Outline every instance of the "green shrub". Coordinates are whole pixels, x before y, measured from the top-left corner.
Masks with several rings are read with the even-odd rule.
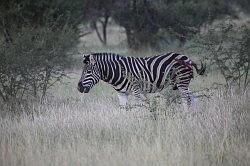
[[[225,79],[229,88],[231,85],[237,85],[239,89],[245,91],[249,85],[250,81],[249,75],[250,67],[250,29],[245,26],[235,26],[237,25],[228,19],[225,23],[221,24],[214,28],[209,30],[207,34],[201,36],[200,41],[202,47],[204,48],[206,57],[211,63],[216,65]]]
[[[55,82],[60,81],[63,76],[65,76],[65,68],[70,62],[69,54],[66,53],[75,45],[76,41],[77,33],[69,27],[66,26],[60,30],[52,30],[46,27],[26,28],[21,29],[16,35],[12,43],[1,42],[0,45],[1,48],[0,53],[0,95],[3,101],[7,102],[15,100],[20,100],[27,99],[31,97],[34,99],[41,99],[45,96],[47,91]]]

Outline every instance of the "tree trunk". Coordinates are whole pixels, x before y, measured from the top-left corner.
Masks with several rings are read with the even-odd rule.
[[[179,42],[179,47],[183,47],[184,46],[186,42],[186,38],[185,34],[181,34],[179,38],[180,44]]]
[[[107,27],[109,18],[109,14],[107,10],[105,12],[104,21],[102,22],[103,34],[103,38],[104,44],[106,47],[107,43]]]
[[[107,28],[109,17],[110,17],[108,11],[105,11],[104,20],[103,20],[93,21],[92,23],[98,37],[101,43],[105,46],[107,45]],[[102,27],[102,35],[100,32],[98,28],[97,23],[99,21],[101,23]]]
[[[10,35],[8,25],[6,24],[6,20],[7,19],[3,18],[1,20],[1,25],[3,29],[4,37],[7,44],[8,42],[8,44],[13,42],[13,41]]]
[[[130,27],[125,27],[126,34],[127,38],[128,47],[132,50],[135,51],[139,50],[139,43],[136,37],[136,34],[132,31]]]

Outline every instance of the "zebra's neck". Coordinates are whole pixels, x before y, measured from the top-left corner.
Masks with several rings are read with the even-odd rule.
[[[94,54],[93,54],[98,66],[101,78],[101,80],[105,81],[106,82],[115,86],[121,77],[121,68],[118,62],[118,61],[121,57],[120,55],[112,53],[96,53]]]

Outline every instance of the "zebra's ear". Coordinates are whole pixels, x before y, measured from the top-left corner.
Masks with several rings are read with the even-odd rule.
[[[94,55],[90,55],[89,58],[89,60],[90,64],[94,65],[96,62],[96,61],[93,56]]]
[[[90,61],[90,55],[83,55],[83,62],[84,64],[88,64]]]

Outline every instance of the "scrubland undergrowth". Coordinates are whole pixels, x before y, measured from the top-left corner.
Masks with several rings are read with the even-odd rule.
[[[142,109],[138,109],[127,111],[120,109],[117,104],[116,93],[105,85],[98,85],[89,95],[83,95],[77,92],[75,83],[77,79],[71,78],[71,83],[55,88],[58,92],[56,96],[50,97],[42,104],[35,104],[31,109],[36,113],[31,116],[24,113],[17,117],[4,116],[0,118],[0,165],[35,165],[39,166],[48,165],[97,165],[106,166],[115,165],[205,165],[248,165],[250,162],[250,112],[249,91],[244,94],[237,94],[234,90],[228,91],[221,89],[217,89],[209,99],[199,99],[195,109],[188,111],[183,111],[180,105],[176,104],[169,107],[163,104],[159,104],[156,109],[157,115],[157,120],[152,117],[152,113],[148,110]],[[199,80],[192,85],[197,87],[196,84],[205,81]],[[168,114],[162,113],[163,110]]]

